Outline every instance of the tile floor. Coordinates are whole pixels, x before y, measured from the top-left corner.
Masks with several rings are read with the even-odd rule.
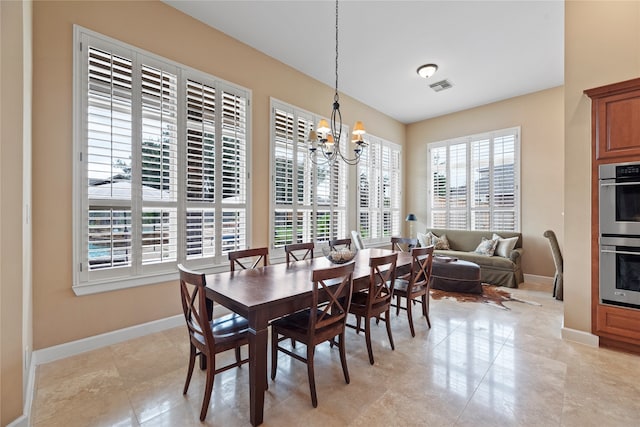
[[[375,366],[369,365],[363,335],[348,329],[348,361],[352,384],[344,384],[337,350],[321,344],[316,354],[316,377],[319,406],[315,409],[311,406],[305,365],[281,354],[277,379],[270,383],[265,399],[264,426],[426,426],[631,426],[640,423],[640,357],[563,341],[560,336],[562,321],[562,303],[553,299],[548,289],[530,283],[513,292],[515,296],[542,305],[508,302],[509,311],[484,304],[431,300],[432,329],[428,330],[417,305],[414,312],[419,320],[415,339],[410,336],[405,312],[392,319],[396,350],[391,352],[383,323],[373,329]],[[209,412],[204,424],[198,419],[204,386],[204,373],[196,369],[188,394],[181,395],[189,355],[185,328],[177,328],[39,366],[36,375],[36,391],[31,416],[32,426],[248,426],[248,366],[228,371],[216,376]]]

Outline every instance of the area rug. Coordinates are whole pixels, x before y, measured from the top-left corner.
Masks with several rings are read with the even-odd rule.
[[[511,309],[503,304],[505,302],[512,301],[534,305],[541,306],[539,303],[525,300],[514,297],[503,287],[483,283],[482,286],[483,291],[482,294],[476,294],[455,292],[445,291],[437,289],[430,289],[431,298],[435,300],[446,299],[450,299],[462,302],[476,302],[485,303],[507,311]]]

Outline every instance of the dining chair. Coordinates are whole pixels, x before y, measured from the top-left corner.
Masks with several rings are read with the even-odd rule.
[[[241,359],[240,347],[248,343],[248,323],[246,319],[236,314],[231,314],[209,321],[213,313],[213,305],[207,300],[205,292],[206,283],[204,274],[189,270],[179,263],[178,267],[180,275],[180,291],[184,315],[188,330],[190,342],[190,352],[187,376],[183,391],[183,395],[187,393],[194,369],[196,357],[200,355],[206,356],[206,384],[200,416],[200,421],[204,421],[208,410],[215,375],[226,370],[236,367],[248,362],[249,358]],[[215,355],[231,349],[235,350],[235,362],[218,368],[215,363]]]
[[[563,300],[563,258],[557,238],[553,230],[547,230],[542,234],[548,239],[554,264],[556,269],[553,282],[553,296],[558,300]]]
[[[286,263],[290,262],[292,257],[294,261],[298,261],[306,259],[312,259],[314,256],[314,250],[315,244],[312,242],[308,242],[306,243],[297,243],[293,244],[285,245]],[[295,254],[298,253],[298,255]]]
[[[399,314],[400,309],[406,310],[412,337],[415,337],[412,313],[412,303],[420,302],[422,306],[422,312],[426,319],[428,327],[431,327],[429,316],[429,285],[431,274],[434,247],[433,245],[425,247],[415,248],[411,249],[412,260],[410,273],[401,278],[397,278],[395,282],[394,294],[396,297],[396,315]],[[401,307],[401,298],[406,298],[406,307]]]
[[[333,239],[329,241],[329,246],[332,248],[336,248],[336,246],[340,247],[341,246],[350,249],[352,241],[351,238],[346,238],[342,239]]]
[[[267,246],[262,248],[256,248],[233,251],[228,253],[228,258],[230,262],[230,271],[235,271],[237,266],[243,269],[252,269],[257,267],[262,260],[263,267],[268,265],[268,250]],[[249,268],[245,264],[249,261],[254,261]]]
[[[365,246],[362,239],[361,234],[357,231],[352,229],[351,234],[351,238],[356,248],[356,249],[361,250],[365,249]]]
[[[355,326],[347,324],[347,326],[355,328],[357,333],[360,331],[360,319],[364,318],[364,327],[366,343],[370,364],[374,365],[374,360],[371,341],[371,319],[376,318],[377,322],[382,319],[386,324],[387,333],[392,350],[395,350],[390,323],[390,310],[394,289],[396,270],[396,266],[398,254],[394,253],[389,255],[378,257],[373,257],[369,259],[370,272],[368,291],[356,292],[353,294],[351,304],[349,308],[349,313],[354,314],[357,322]]]
[[[408,252],[413,248],[417,247],[418,243],[417,238],[393,237],[391,237],[391,251]]]
[[[345,346],[345,329],[346,319],[350,304],[353,285],[353,275],[355,263],[349,263],[334,267],[314,270],[312,274],[312,303],[310,308],[284,317],[271,322],[271,380],[275,379],[277,371],[278,350],[296,359],[307,364],[308,379],[313,407],[317,407],[317,398],[315,382],[314,365],[315,346],[326,341],[334,342],[335,337],[338,337],[338,345],[345,382],[349,384],[350,380],[347,365]],[[279,343],[288,338],[293,339],[306,345],[306,357],[280,346]]]

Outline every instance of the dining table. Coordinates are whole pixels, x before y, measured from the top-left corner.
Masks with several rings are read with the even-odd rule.
[[[264,401],[267,382],[268,327],[271,320],[310,307],[312,302],[312,271],[337,266],[323,256],[311,259],[285,263],[273,264],[258,268],[225,272],[206,275],[206,294],[209,299],[248,319],[249,329],[249,358],[250,422],[254,427],[263,423]],[[353,292],[368,288],[370,271],[368,258],[384,256],[393,252],[389,249],[372,248],[359,250],[351,262],[355,263],[353,278]],[[409,272],[412,258],[409,252],[398,252],[397,275]]]

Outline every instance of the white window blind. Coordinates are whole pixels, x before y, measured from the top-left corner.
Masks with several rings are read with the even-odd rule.
[[[400,213],[402,192],[400,171],[401,157],[401,146],[392,143],[371,135],[367,135],[368,145],[364,151],[358,166],[358,228],[365,244],[388,243],[391,236],[399,236],[401,222]]]
[[[519,218],[520,205],[519,178],[520,128],[513,128],[428,144],[429,162],[429,227],[438,228],[508,231],[518,231],[520,227]]]
[[[204,74],[76,26],[74,36],[77,48],[74,58],[75,100],[77,113],[74,142],[76,151],[74,233],[74,256],[75,262],[74,287],[77,293],[86,293],[166,280],[175,277],[177,262],[206,267],[226,264],[226,251],[247,247],[247,195],[248,91]]]
[[[272,220],[272,248],[280,248],[287,244],[314,241],[326,241],[330,239],[347,237],[347,192],[348,172],[344,163],[336,161],[332,166],[322,161],[317,165],[313,164],[309,152],[308,134],[314,128],[321,118],[313,114],[272,99],[272,138],[272,197],[274,210]],[[344,139],[342,143],[346,140],[347,130],[343,130]]]

